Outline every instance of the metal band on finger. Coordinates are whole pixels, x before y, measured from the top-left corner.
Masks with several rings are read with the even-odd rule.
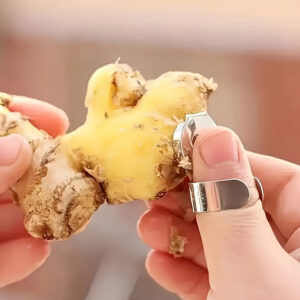
[[[197,213],[219,211],[223,210],[244,208],[252,205],[260,199],[263,200],[263,190],[260,181],[255,176],[255,186],[250,187],[243,181],[237,178],[215,181],[203,182],[189,183],[189,188],[193,212]]]
[[[252,205],[260,199],[263,200],[264,195],[262,186],[258,178],[254,177],[255,184],[252,186],[247,185],[247,183],[239,179],[234,178],[223,180],[204,182],[189,183],[190,196],[193,212],[197,213],[219,211],[223,210],[244,208]],[[197,136],[197,129],[206,128],[214,128],[216,125],[212,118],[205,112],[201,112],[187,115],[185,121],[179,124],[174,132],[173,137],[174,145],[176,145],[177,152],[178,157],[190,157],[193,149],[194,142]]]

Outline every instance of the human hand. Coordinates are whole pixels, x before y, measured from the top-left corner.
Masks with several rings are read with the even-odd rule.
[[[24,216],[22,211],[19,207],[12,203],[12,197],[8,190],[24,173],[30,164],[31,158],[31,149],[26,140],[17,135],[8,135],[10,136],[0,138],[0,287],[4,286],[22,279],[27,276],[43,264],[50,253],[50,247],[48,242],[30,237],[23,226],[23,222]],[[49,104],[40,101],[22,97],[15,96],[9,108],[11,111],[17,111],[30,118],[31,122],[38,128],[42,129],[51,135],[56,136],[62,134],[67,130],[68,124],[68,119],[63,111]]]
[[[279,300],[293,300],[300,299],[300,198],[300,166],[267,156],[246,152],[237,136],[225,128],[218,127],[214,129],[202,130],[196,140],[193,152],[193,178],[194,182],[235,178],[242,179],[250,185],[254,185],[252,173],[260,179],[264,188],[265,199],[247,208],[197,214],[195,223],[186,222],[183,217],[182,203],[189,204],[188,186],[184,184],[152,204],[150,208],[141,218],[138,225],[138,231],[143,241],[154,249],[149,253],[146,263],[147,270],[154,280],[166,289],[177,294],[184,300],[260,300],[266,299]],[[175,258],[168,253],[171,226],[176,227],[181,235],[188,239],[181,258]]]

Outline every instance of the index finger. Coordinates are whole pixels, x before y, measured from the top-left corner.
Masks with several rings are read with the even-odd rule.
[[[69,121],[67,116],[64,111],[48,103],[22,96],[12,96],[12,100],[9,105],[9,109],[15,112],[19,112],[25,116],[29,117],[30,122],[36,127],[45,131],[49,134],[54,137],[65,133],[69,126]]]
[[[282,234],[288,239],[297,228],[300,227],[300,207],[299,203],[300,187],[300,167],[295,164],[268,156],[250,152],[247,153],[254,176],[258,177],[262,184],[266,198],[263,201],[264,210],[269,213]]]

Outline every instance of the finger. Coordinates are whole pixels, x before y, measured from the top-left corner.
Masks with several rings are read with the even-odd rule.
[[[282,247],[284,247],[286,244],[287,240],[282,234],[275,223],[272,218],[269,214],[266,214],[267,218],[268,221],[276,238]]]
[[[152,248],[161,251],[168,252],[168,249],[170,241],[170,232],[160,228],[166,228],[158,225],[156,227],[151,221],[153,214],[157,219],[156,210],[163,210],[164,212],[169,211],[171,216],[184,216],[177,202],[174,198],[178,196],[175,192],[174,195],[171,194],[166,197],[159,199],[160,202],[151,205],[151,209],[144,214],[140,219],[138,225],[138,229],[141,239]],[[185,246],[185,250],[182,254],[182,256],[191,259],[200,265],[206,268],[206,263],[203,251],[201,239],[197,230],[195,235],[190,236],[187,240],[187,245]],[[282,234],[273,220],[270,215],[266,216],[274,234],[282,247],[286,246],[287,239]],[[179,225],[181,235],[187,237],[186,230],[183,231]],[[167,221],[163,220],[162,222],[168,229],[170,226]],[[300,237],[296,244],[294,249],[300,247]],[[186,224],[185,220],[179,219],[186,225],[184,227],[190,228]],[[189,222],[192,228],[195,228],[195,224]],[[201,247],[199,248],[198,240],[200,240]],[[201,252],[197,252],[200,248]]]
[[[13,96],[9,108],[12,111],[17,111],[26,116],[30,118],[31,123],[38,128],[45,131],[54,137],[65,133],[69,126],[69,120],[64,111],[48,103],[33,99],[21,96]]]
[[[42,265],[50,253],[50,248],[48,243],[42,240],[30,238],[22,238],[13,240],[0,244],[0,288],[20,280],[26,277]]]
[[[11,203],[13,198],[12,192],[10,190],[6,190],[6,191],[0,194],[0,204],[7,203]]]
[[[298,195],[300,194],[300,168],[299,166],[282,160],[267,156],[248,152],[248,155],[254,175],[260,179],[264,188],[265,198],[263,202],[264,209],[269,213],[280,231],[285,237],[287,239],[289,239],[293,232],[300,227],[300,212],[299,199]]]
[[[17,135],[8,135],[10,136],[0,138],[0,193],[2,193],[8,189],[12,185],[22,176],[28,167],[30,163],[31,157],[31,150],[29,144],[21,137]]]
[[[300,248],[298,248],[296,249],[290,253],[291,256],[299,262],[300,262]]]
[[[181,216],[187,221],[191,222],[195,220],[195,216],[192,212],[191,204],[190,199],[188,187],[188,179],[186,178],[183,182],[173,189],[167,192],[165,196],[149,203],[149,207],[161,207],[166,209],[176,215]]]
[[[176,251],[170,247],[172,242],[183,243],[183,252],[179,254],[183,257],[188,258],[203,267],[206,267],[205,259],[201,240],[197,226],[195,223],[190,223],[186,222],[181,218],[160,207],[155,207],[143,214],[138,223],[138,231],[141,238],[144,242],[152,248],[167,253]]]
[[[209,291],[208,276],[207,271],[185,258],[175,258],[167,254],[157,251],[151,251],[148,255],[146,265],[147,270],[152,278],[165,289],[171,292],[178,294],[182,299],[191,300],[205,300]]]
[[[0,207],[0,243],[9,240],[15,239],[17,238],[29,236],[25,229],[23,224],[24,222],[24,214],[20,207],[17,206],[12,203],[8,203],[6,204],[1,204]]]
[[[300,228],[299,228],[297,229],[296,229],[289,239],[285,245],[285,250],[289,253],[293,252],[294,251],[299,248],[300,248]]]
[[[267,220],[260,201],[253,205],[245,208],[203,213],[197,214],[197,222],[201,235],[208,268],[210,276],[210,284],[212,289],[222,294],[225,299],[241,298],[249,285],[254,289],[261,288],[261,281],[272,276],[274,286],[279,285],[282,279],[280,274],[289,273],[296,267],[296,263],[282,248],[276,239]],[[193,152],[193,180],[197,182],[236,178],[243,180],[250,186],[255,185],[246,153],[240,140],[233,132],[221,127],[204,130],[200,132],[195,144]],[[233,290],[228,288],[234,281],[239,282],[233,295]]]

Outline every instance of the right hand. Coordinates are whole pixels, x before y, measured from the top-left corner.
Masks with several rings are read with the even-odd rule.
[[[182,202],[190,203],[187,183],[169,192],[165,197],[154,202],[149,210],[141,217],[138,228],[142,240],[154,249],[147,258],[146,266],[150,275],[160,284],[168,290],[176,293],[186,300],[256,300],[260,299],[293,300],[300,299],[300,203],[299,199],[300,185],[300,167],[285,161],[253,153],[247,153],[239,139],[234,133],[224,128],[219,127],[212,129],[202,130],[196,140],[193,152],[193,180],[197,182],[235,178],[243,179],[249,185],[253,184],[253,174],[261,180],[265,193],[265,199],[245,208],[202,213],[196,215],[196,223],[185,222]],[[181,258],[175,258],[168,254],[171,226],[175,227],[180,235],[188,239]]]
[[[25,278],[43,264],[50,253],[50,247],[47,241],[32,238],[26,231],[23,225],[24,215],[22,211],[19,207],[12,203],[12,198],[9,189],[24,173],[30,164],[32,152],[30,147],[25,139],[18,135],[13,134],[8,136],[0,138],[0,287],[2,287]],[[22,97],[15,96],[9,108],[11,111],[17,111],[30,118],[31,122],[38,128],[42,129],[51,135],[56,136],[65,133],[68,127],[68,119],[63,111],[49,104],[40,101]]]

